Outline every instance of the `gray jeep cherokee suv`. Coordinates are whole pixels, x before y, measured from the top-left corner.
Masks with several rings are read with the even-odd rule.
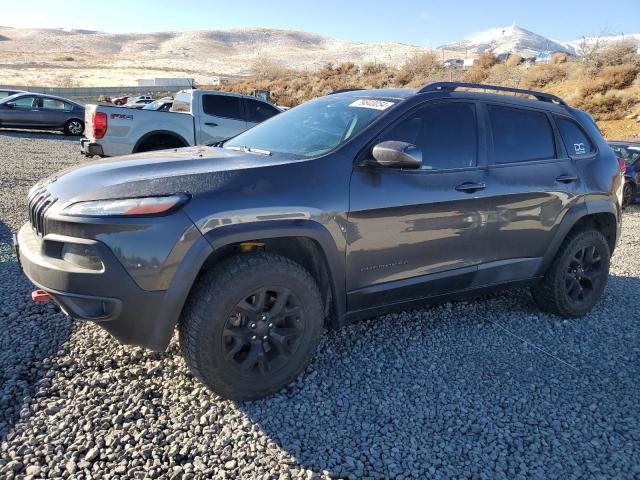
[[[536,303],[544,310],[569,319],[587,314],[601,296],[608,276],[610,257],[619,236],[622,178],[617,160],[589,116],[550,94],[474,84],[436,83],[417,89],[352,90],[339,92],[302,104],[217,146],[151,152],[94,162],[63,171],[35,185],[29,195],[29,223],[21,228],[16,243],[22,267],[31,281],[73,318],[94,321],[123,343],[165,350],[177,325],[186,362],[197,377],[221,397],[250,400],[275,392],[292,381],[310,360],[325,326],[340,326],[352,320],[430,302],[466,296],[509,286],[529,286]],[[483,93],[479,90],[516,93],[520,96]]]

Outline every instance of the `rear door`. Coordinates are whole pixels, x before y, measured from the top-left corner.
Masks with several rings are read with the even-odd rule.
[[[245,99],[246,120],[248,124],[249,128],[270,118],[281,112],[279,110],[265,102],[259,100]]]
[[[582,187],[574,164],[560,140],[551,116],[546,110],[495,103],[482,104],[489,131],[489,163],[487,171],[487,194],[492,199],[487,226],[487,235],[483,247],[482,255],[486,262],[509,260],[512,265],[521,265],[535,271],[536,261],[544,255],[557,226],[568,209],[577,199]],[[521,275],[528,276],[525,270]]]
[[[223,94],[215,92],[211,93],[202,94],[200,105],[200,113],[197,120],[199,129],[198,128],[197,144],[207,144],[227,139],[245,131],[248,127],[245,117],[243,98],[236,96]]]
[[[43,126],[50,127],[63,127],[69,115],[73,108],[71,104],[62,101],[58,99],[44,97],[42,100],[41,120]]]

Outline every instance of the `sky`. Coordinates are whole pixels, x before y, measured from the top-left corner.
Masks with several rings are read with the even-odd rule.
[[[564,41],[603,34],[640,33],[640,0],[394,0],[287,0],[261,1],[251,0],[229,1],[184,0],[0,0],[0,25],[17,27],[78,28],[120,33],[177,30],[223,29],[249,27],[267,27],[308,31],[347,40],[365,42],[397,42],[432,47],[463,38],[471,33],[514,24],[556,40]]]

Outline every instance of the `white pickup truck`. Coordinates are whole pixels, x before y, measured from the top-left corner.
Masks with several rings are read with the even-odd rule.
[[[170,111],[166,112],[147,110],[139,110],[103,105],[87,105],[85,111],[85,136],[81,141],[81,152],[87,156],[115,156],[147,151],[211,144],[232,137],[281,112],[282,111],[272,104],[254,97],[225,92],[193,89],[181,91],[177,93]]]

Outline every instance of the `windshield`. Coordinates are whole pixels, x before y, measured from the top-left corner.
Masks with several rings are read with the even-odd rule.
[[[0,99],[0,104],[8,103],[9,102],[13,99],[19,96],[21,94],[12,94],[1,98]],[[1,94],[0,96],[1,97]]]
[[[335,96],[330,95],[306,103],[275,116],[226,142],[223,147],[263,154],[280,153],[303,157],[319,156],[330,152],[349,139],[389,108],[400,100],[388,98],[362,98]]]

